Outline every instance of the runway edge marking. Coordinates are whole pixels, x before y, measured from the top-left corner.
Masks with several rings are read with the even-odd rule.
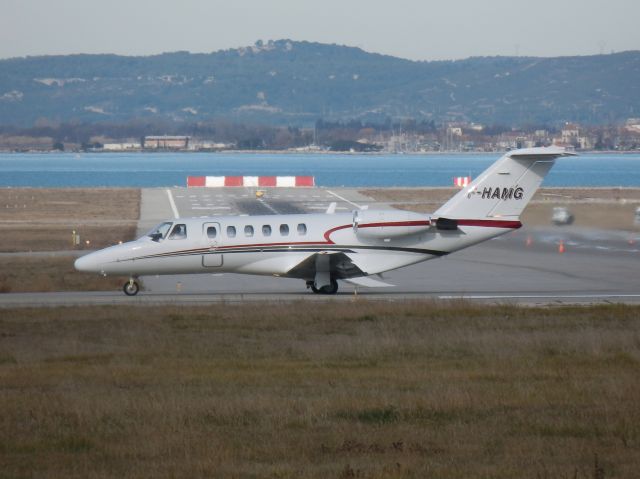
[[[508,295],[466,295],[462,294],[458,295],[446,295],[438,296],[438,299],[448,300],[453,299],[484,299],[488,300],[505,299],[594,299],[617,298],[640,298],[640,294],[605,294],[579,294],[549,295],[542,294],[534,295],[520,294]]]
[[[176,219],[180,218],[178,210],[174,201],[172,193],[170,189],[166,189],[166,191],[169,201],[175,219]]]
[[[353,202],[329,190],[324,190],[328,193],[343,201],[352,205],[359,209],[361,209],[361,206],[356,203]]]

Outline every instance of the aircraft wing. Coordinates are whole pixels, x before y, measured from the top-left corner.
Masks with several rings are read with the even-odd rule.
[[[369,287],[390,287],[395,285],[390,284],[374,279],[370,276],[382,260],[383,268],[394,265],[384,263],[385,257],[365,255],[355,255],[343,252],[329,252],[315,253],[311,254],[287,272],[285,276],[310,280],[316,276],[317,257],[326,255],[328,258],[331,277],[345,280],[357,285]]]
[[[316,272],[317,256],[326,254],[329,258],[329,267],[332,277],[339,279],[344,279],[356,276],[363,276],[367,274],[356,266],[349,256],[342,252],[324,252],[320,253],[313,253],[288,271],[286,276],[295,278],[310,279],[315,277]]]

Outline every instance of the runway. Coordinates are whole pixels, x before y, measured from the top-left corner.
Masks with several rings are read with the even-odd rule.
[[[168,218],[185,217],[203,217],[227,215],[248,215],[314,213],[324,212],[332,202],[336,202],[336,211],[349,211],[364,206],[372,204],[372,200],[352,189],[336,188],[329,189],[317,188],[273,188],[260,190],[265,192],[263,197],[256,197],[257,188],[230,187],[232,188],[164,188],[144,189],[142,194],[141,215],[138,231],[142,234],[160,222]]]
[[[136,297],[128,297],[119,291],[88,293],[22,293],[0,295],[0,307],[112,304],[142,305],[157,304],[203,304],[220,302],[271,301],[345,301],[366,300],[399,301],[423,299],[450,300],[462,299],[494,303],[543,304],[604,303],[640,303],[640,238],[637,233],[551,226],[540,228],[524,228],[490,241],[447,256],[384,274],[383,281],[395,286],[387,288],[358,288],[344,281],[340,281],[340,292],[335,296],[315,295],[306,290],[304,282],[292,279],[226,274],[209,274],[142,277],[143,291]],[[337,211],[348,211],[360,206],[373,205],[372,200],[352,189],[288,188],[270,189],[259,199],[252,188],[164,188],[143,190],[139,230],[140,234],[166,218],[239,214],[280,214],[325,211],[331,202],[336,202]]]

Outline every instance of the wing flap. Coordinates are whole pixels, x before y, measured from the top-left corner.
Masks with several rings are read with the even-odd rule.
[[[344,280],[355,285],[363,286],[373,288],[395,287],[395,285],[376,280],[367,276],[363,276],[365,277],[349,278]]]

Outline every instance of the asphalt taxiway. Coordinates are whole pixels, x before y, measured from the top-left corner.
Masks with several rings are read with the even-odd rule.
[[[447,256],[384,274],[383,281],[395,286],[384,288],[363,288],[341,281],[339,294],[333,296],[315,295],[306,289],[303,281],[290,279],[229,274],[151,276],[141,277],[144,289],[137,297],[127,297],[121,292],[22,293],[0,295],[0,307],[20,306],[96,304],[202,304],[218,302],[259,301],[339,301],[359,299],[397,301],[432,298],[441,300],[460,299],[496,303],[543,304],[623,302],[640,304],[640,233],[555,226],[550,225],[545,227],[523,228],[487,242]],[[325,211],[331,202],[336,202],[337,211],[348,211],[364,205],[386,207],[352,189],[294,188],[272,188],[258,198],[256,189],[236,187],[232,188],[158,188],[143,190],[139,228],[140,235],[160,222],[172,218],[228,215],[279,214]]]
[[[636,236],[629,232],[550,226],[543,228],[524,228],[487,242],[447,256],[384,274],[384,281],[395,286],[387,288],[358,288],[357,293],[369,297],[412,296],[485,298],[520,301],[524,298],[554,301],[565,299],[594,301],[601,297],[610,300],[614,297],[634,302],[640,291],[640,251]],[[351,189],[273,189],[256,199],[256,191],[248,188],[217,189],[195,188],[164,190],[170,210],[162,208],[157,218],[171,214],[179,216],[201,216],[203,211],[207,214],[278,214],[325,211],[331,202],[337,202],[337,210],[349,210],[363,206],[386,207]],[[304,282],[279,278],[259,277],[228,274],[212,276],[208,274],[142,278],[148,295],[168,293],[218,295],[262,294],[279,295],[304,291]],[[163,205],[152,190],[146,190],[143,197],[143,210],[148,204]],[[349,296],[356,293],[356,287],[341,281],[341,291]]]

